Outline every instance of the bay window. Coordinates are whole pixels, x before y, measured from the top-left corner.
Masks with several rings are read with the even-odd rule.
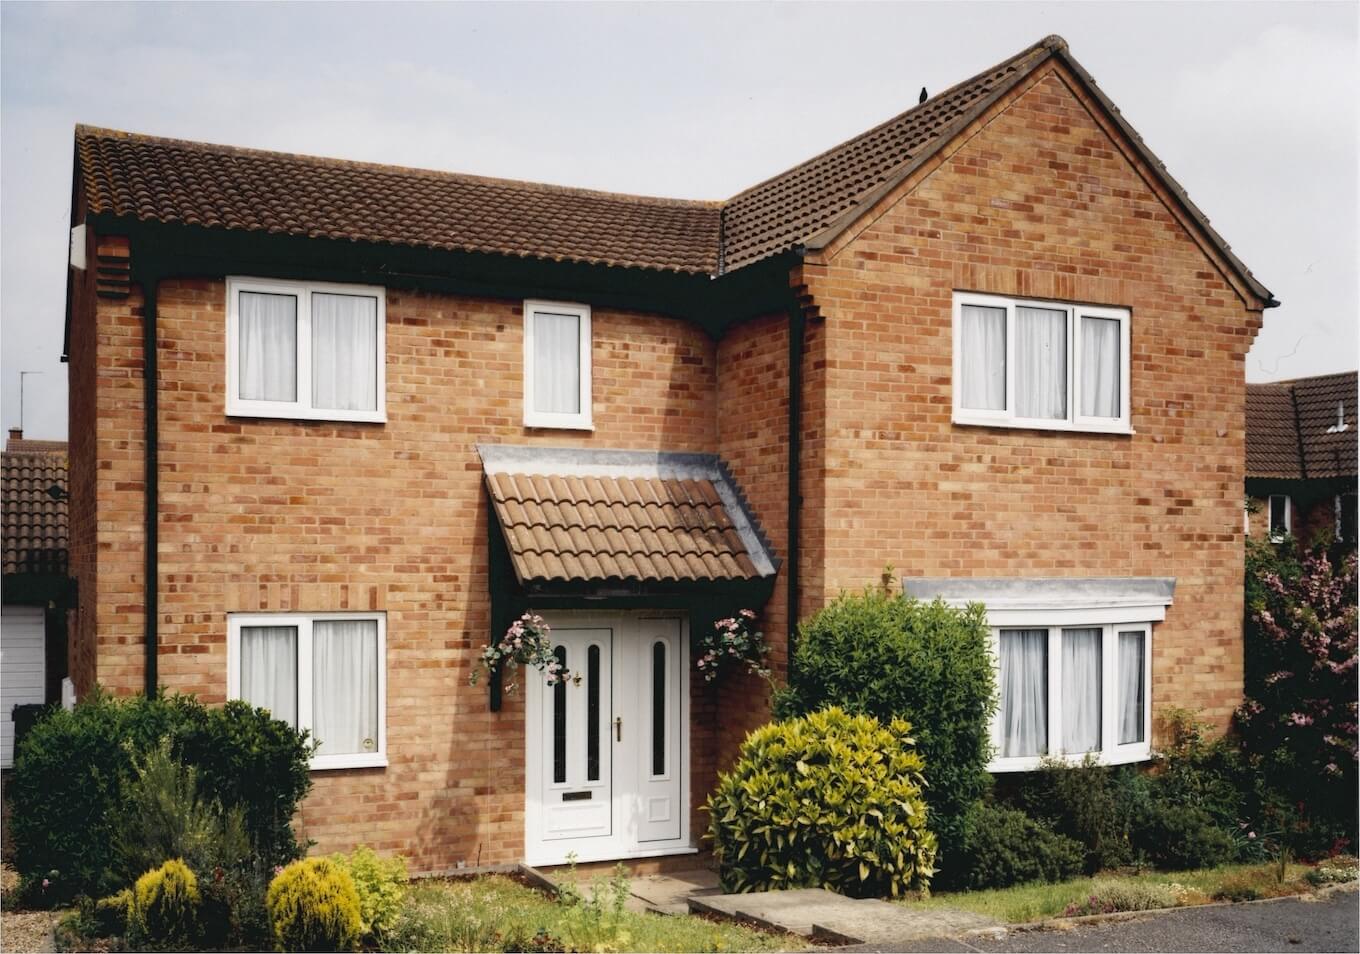
[[[591,311],[587,305],[537,301],[526,301],[524,305],[524,425],[537,428],[592,429],[591,348]]]
[[[232,415],[310,420],[381,422],[385,419],[385,290],[376,287],[237,278],[227,280],[227,413]]]
[[[228,696],[269,710],[273,716],[301,730],[307,729],[318,746],[310,764],[314,769],[386,766],[385,731],[385,614],[231,614],[228,618]]]
[[[1129,368],[1130,315],[1127,309],[1019,299],[956,291],[954,298],[953,370],[955,423],[1130,434]]]

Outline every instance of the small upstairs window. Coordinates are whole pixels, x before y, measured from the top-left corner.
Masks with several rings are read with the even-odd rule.
[[[524,308],[524,423],[526,427],[592,430],[591,385],[591,310],[585,305],[526,300]]]
[[[385,292],[377,287],[234,278],[228,279],[227,328],[228,415],[306,420],[377,422],[385,421]]]
[[[1292,509],[1290,496],[1284,495],[1270,495],[1268,499],[1268,526],[1269,538],[1275,542],[1281,541],[1292,532]]]
[[[953,373],[955,423],[1059,430],[1130,433],[1129,313],[1127,309],[1066,304],[960,292],[954,295]]]

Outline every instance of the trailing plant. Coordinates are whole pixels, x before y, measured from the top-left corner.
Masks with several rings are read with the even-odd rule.
[[[287,952],[328,951],[357,951],[362,933],[359,897],[353,881],[344,869],[329,859],[319,858],[293,862],[276,875],[268,887],[266,904],[275,940],[279,950]]]
[[[1085,860],[1085,852],[1081,844],[1070,838],[1058,834],[1016,809],[980,801],[966,815],[962,847],[936,875],[935,884],[949,888],[974,890],[1005,887],[1032,882],[1060,882],[1081,874]]]
[[[771,680],[771,672],[765,662],[768,651],[762,632],[752,629],[757,614],[748,609],[742,609],[734,616],[718,620],[714,623],[713,632],[704,635],[700,646],[701,652],[696,661],[696,667],[702,670],[705,681],[711,682],[732,666],[742,667],[751,673],[766,680]]]
[[[851,715],[835,707],[759,728],[748,735],[731,770],[721,776],[705,807],[710,814],[709,834],[725,891],[737,892],[820,886],[855,897],[898,896],[909,890],[927,887],[934,870],[936,838],[928,828],[928,810],[923,796],[925,767],[906,722],[897,718],[885,726],[870,715]]]
[[[567,680],[571,674],[555,654],[550,636],[551,629],[542,617],[531,613],[525,613],[511,625],[500,639],[483,650],[478,666],[474,668],[469,678],[469,685],[476,685],[482,672],[493,673],[499,669],[507,669],[507,663],[536,668],[545,674],[547,685],[552,686]],[[510,693],[518,689],[511,669],[511,680],[505,684],[505,690]]]
[[[348,854],[334,854],[331,859],[349,874],[354,883],[358,895],[362,936],[377,941],[393,930],[400,916],[405,897],[408,878],[405,859],[399,856],[383,858],[366,846],[360,846]]]
[[[932,828],[940,839],[940,865],[949,867],[951,855],[962,848],[964,816],[989,788],[990,721],[995,708],[995,683],[984,608],[978,605],[956,610],[939,601],[924,603],[893,593],[892,567],[888,567],[880,585],[862,592],[843,594],[801,624],[790,667],[790,686],[776,696],[776,714],[782,718],[803,715],[833,704],[852,714],[868,714],[885,723],[899,717],[912,724],[918,751],[924,759]]]

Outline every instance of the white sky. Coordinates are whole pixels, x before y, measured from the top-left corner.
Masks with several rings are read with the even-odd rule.
[[[42,371],[25,383],[27,437],[65,437],[66,367],[60,363],[74,123],[81,122],[168,136],[674,197],[724,198],[914,105],[922,85],[934,93],[1058,32],[1257,276],[1285,303],[1272,311],[1249,359],[1249,380],[1272,380],[1357,367],[1357,3],[1258,3],[548,4],[2,4],[0,16],[0,424],[17,425],[20,370]]]

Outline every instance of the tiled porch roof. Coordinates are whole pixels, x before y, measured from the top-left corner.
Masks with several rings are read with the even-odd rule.
[[[65,442],[10,441],[3,454],[3,533],[3,574],[65,574],[67,569],[68,536],[67,459]],[[9,449],[18,445],[47,444],[41,449]],[[63,493],[55,497],[48,491],[55,486]]]
[[[582,450],[532,447],[480,446],[492,506],[520,582],[689,582],[753,580],[774,575],[776,561],[723,463],[714,455]]]

